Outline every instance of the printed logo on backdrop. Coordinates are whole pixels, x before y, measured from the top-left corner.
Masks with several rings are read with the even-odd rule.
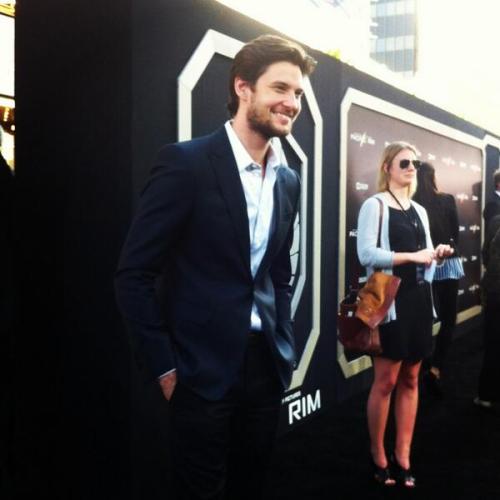
[[[351,140],[359,144],[360,147],[363,147],[365,145],[375,146],[375,140],[365,132],[361,133],[357,132],[355,132],[350,135]]]
[[[301,421],[312,414],[318,412],[321,408],[321,393],[319,388],[315,392],[304,394],[300,390],[293,393],[289,394],[282,399],[282,404],[286,405],[287,411],[288,425],[290,426]]]

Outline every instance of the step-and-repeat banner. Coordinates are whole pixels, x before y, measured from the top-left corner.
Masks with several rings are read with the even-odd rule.
[[[459,286],[458,321],[463,321],[479,313],[481,265],[480,257],[481,241],[481,219],[483,164],[483,141],[389,103],[349,88],[342,105],[341,176],[341,228],[339,236],[339,298],[347,293],[350,288],[359,288],[366,279],[364,270],[359,264],[356,251],[358,213],[363,202],[377,191],[376,184],[381,154],[386,145],[394,141],[402,140],[414,145],[418,153],[418,159],[431,163],[435,167],[437,187],[440,191],[452,194],[456,201],[459,219],[459,248],[466,273]],[[366,357],[354,359],[346,357],[340,345],[338,356],[344,373],[350,376],[369,366],[371,361]]]

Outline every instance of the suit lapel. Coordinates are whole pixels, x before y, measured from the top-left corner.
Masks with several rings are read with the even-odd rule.
[[[276,246],[282,242],[283,238],[283,234],[287,228],[281,222],[284,218],[283,210],[284,211],[286,192],[286,185],[285,178],[283,174],[283,168],[279,168],[276,173],[277,176],[273,191],[274,199],[273,213],[267,248],[256,275],[257,278],[261,270],[267,268],[269,259],[274,255]]]
[[[220,189],[230,215],[237,238],[240,251],[245,267],[251,275],[250,260],[250,251],[249,224],[245,197],[240,177],[231,147],[224,126],[214,134],[213,145],[210,158],[211,164],[215,172]]]

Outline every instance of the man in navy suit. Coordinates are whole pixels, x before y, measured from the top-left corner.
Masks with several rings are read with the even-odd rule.
[[[277,36],[264,35],[246,44],[235,57],[231,71],[229,109],[232,119],[211,135],[166,146],[160,151],[123,249],[116,277],[117,301],[138,349],[169,403],[175,481],[179,498],[229,499],[260,498],[267,464],[275,434],[283,391],[289,385],[295,362],[291,314],[291,275],[290,252],[293,236],[293,225],[299,202],[300,185],[297,173],[287,167],[279,138],[288,135],[301,109],[304,78],[314,70],[315,62],[301,47]],[[155,283],[161,275],[164,301],[158,299]]]

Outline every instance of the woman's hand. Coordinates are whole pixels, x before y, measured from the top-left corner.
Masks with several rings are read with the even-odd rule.
[[[393,253],[393,261],[392,265],[395,266],[409,263],[422,264],[428,267],[431,265],[434,260],[441,262],[444,258],[453,254],[454,252],[450,245],[440,244],[434,250],[426,248],[416,252]]]
[[[430,266],[432,262],[435,257],[435,251],[434,251],[430,249],[422,249],[422,250],[412,253],[413,261],[414,263],[419,264],[423,264],[428,267],[429,266]]]
[[[453,248],[449,245],[445,244],[439,244],[434,250],[434,258],[437,260],[441,260],[453,254],[454,252]]]

